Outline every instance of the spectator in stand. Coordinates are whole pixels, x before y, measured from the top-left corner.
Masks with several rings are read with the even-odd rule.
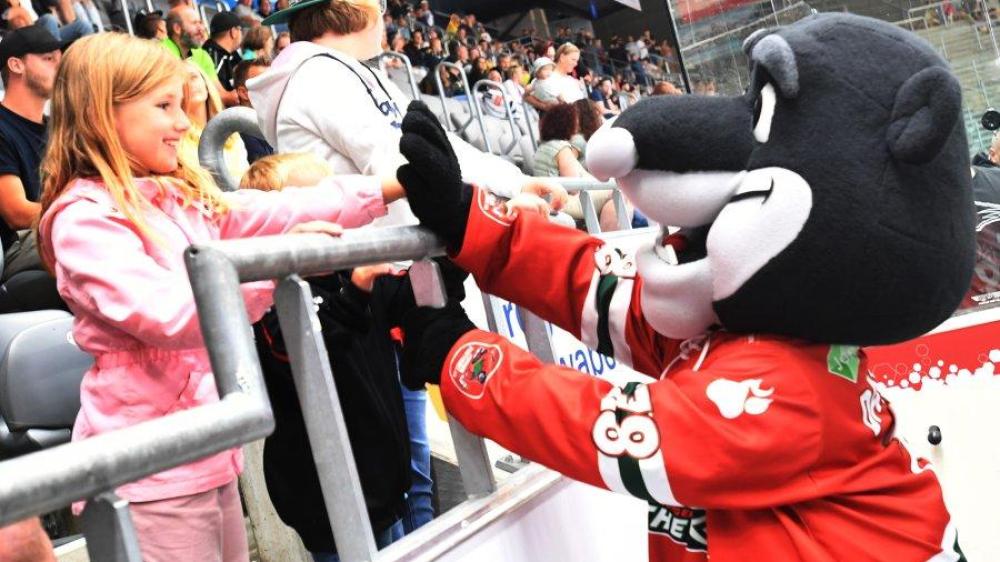
[[[214,72],[225,91],[234,91],[233,74],[236,66],[241,60],[240,46],[243,41],[243,34],[240,19],[232,12],[223,11],[213,15],[210,26],[210,39],[204,43],[202,47],[212,59],[215,68]]]
[[[580,50],[573,43],[565,43],[557,49],[554,69],[549,77],[536,85],[526,98],[530,104],[541,111],[545,111],[559,103],[572,103],[585,97],[584,87],[580,80],[572,77],[571,73],[575,70],[580,58]]]
[[[497,88],[489,87],[483,87],[479,95],[481,105],[485,114],[502,119],[507,119],[507,114],[504,105],[504,99],[506,95],[506,88],[502,94]],[[495,82],[503,87],[503,80],[502,75],[498,69],[490,69],[487,74],[486,79]],[[517,108],[508,97],[508,102],[511,107],[512,114],[517,117]]]
[[[523,100],[536,109],[541,115],[549,105],[540,100],[535,94],[536,90],[540,91],[542,96],[546,96],[547,89],[546,82],[551,76],[555,66],[551,59],[544,57],[539,57],[534,60],[532,71],[533,80],[526,89]]]
[[[564,104],[560,103],[553,106],[542,116],[539,123],[540,143],[534,158],[534,172],[536,176],[547,177],[593,178],[580,161],[580,153],[570,140],[580,132],[577,108],[572,104]],[[598,214],[602,230],[615,230],[617,224],[611,190],[596,190],[589,192]],[[572,194],[562,210],[578,222],[585,220],[579,194]]]
[[[476,57],[471,61],[472,69],[468,76],[470,86],[474,86],[479,81],[486,78],[491,69],[489,60],[481,57]]]
[[[269,59],[273,56],[274,42],[271,30],[269,26],[259,25],[248,30],[244,37],[242,47],[242,56],[243,60],[254,60],[258,58],[265,58]]]
[[[466,27],[464,26],[460,26],[454,39],[461,44],[467,47],[471,46],[472,42]]]
[[[429,76],[441,61],[442,62],[446,57],[441,39],[435,36],[430,39],[428,48],[423,51],[418,57],[424,66],[430,70]]]
[[[4,13],[4,18],[7,22],[9,28],[14,30],[36,24],[45,27],[53,36],[62,41],[68,42],[94,32],[94,27],[87,21],[78,17],[71,0],[39,0],[38,12],[29,0],[8,0],[9,7]]]
[[[294,41],[274,62],[270,70],[248,86],[265,138],[280,152],[310,152],[320,156],[330,164],[336,173],[358,173],[376,175],[394,173],[405,160],[400,152],[401,124],[409,99],[381,72],[366,66],[361,62],[380,55],[379,45],[384,33],[378,0],[303,0],[265,21],[265,25],[287,21]],[[513,196],[521,192],[551,196],[554,207],[559,208],[566,195],[560,186],[524,176],[516,167],[501,158],[481,152],[454,135],[448,135],[467,181],[477,183],[501,195]],[[429,450],[423,415],[426,410],[426,392],[408,392],[404,396],[413,454],[413,485],[408,496],[409,515],[403,519],[408,532],[432,518]],[[406,203],[392,206],[387,218],[378,225],[415,224],[415,220]]]
[[[238,0],[237,5],[233,8],[232,12],[239,17],[242,23],[249,27],[257,26],[261,20],[260,16],[253,10],[253,0]]]
[[[670,82],[660,81],[653,87],[652,95],[683,95],[683,92]]]
[[[570,104],[556,103],[542,116],[539,124],[540,144],[536,152],[534,162],[534,172],[536,176],[547,177],[589,177],[588,173],[580,162],[580,154],[570,141],[579,131],[579,120],[576,108]],[[581,218],[570,213],[575,218]]]
[[[423,59],[424,48],[423,35],[421,31],[415,30],[412,34],[411,39],[403,48],[402,52],[408,57],[412,66],[426,66],[425,62]]]
[[[266,58],[259,58],[252,61],[241,61],[237,66],[234,72],[234,85],[240,106],[253,107],[246,86],[247,81],[253,79],[262,74],[270,67],[271,61]],[[264,139],[251,135],[240,133],[240,137],[246,147],[248,164],[252,164],[261,158],[275,153],[273,147]]]
[[[601,113],[595,105],[588,99],[582,99],[573,104],[577,111],[578,121],[579,127],[577,132],[570,140],[574,147],[578,150],[581,163],[585,162],[587,144],[592,135],[600,128],[604,121]]]
[[[401,16],[396,20],[397,32],[397,36],[401,36],[405,41],[409,41],[411,38],[411,32],[407,18],[405,16]]]
[[[172,55],[181,60],[189,60],[210,77],[212,85],[220,96],[225,105],[235,105],[237,101],[234,93],[225,89],[216,76],[214,63],[211,56],[201,47],[207,39],[205,29],[195,9],[187,5],[183,4],[170,10],[166,19],[167,31],[167,37],[161,43]]]
[[[389,0],[387,4],[387,10],[395,20],[396,19],[407,16],[411,10],[410,5],[404,0]]]
[[[453,12],[449,17],[449,22],[445,30],[445,38],[448,42],[454,40],[458,35],[458,31],[461,25],[461,21],[459,15]]]
[[[43,112],[46,103],[50,98],[61,57],[60,44],[45,28],[37,25],[20,28],[8,34],[0,44],[0,75],[6,92],[0,106],[0,242],[3,252],[3,272],[1,281],[18,289],[4,299],[0,313],[64,307],[56,291],[54,279],[45,271],[37,250],[36,237],[32,227],[39,217],[41,192],[40,165],[47,140],[47,122]]]
[[[190,126],[181,140],[178,150],[194,161],[198,162],[198,146],[202,132],[209,120],[223,110],[223,105],[215,89],[211,87],[210,78],[198,67],[189,61],[186,63],[187,77],[184,86],[183,108],[190,121]],[[238,135],[234,134],[225,142],[224,151],[226,164],[233,177],[242,177],[248,166],[247,151]]]
[[[414,15],[417,21],[428,27],[434,27],[434,15],[429,5],[428,0],[421,0]]]
[[[270,16],[273,12],[273,8],[270,0],[260,0],[258,5],[257,14],[259,16],[263,19]]]
[[[137,37],[159,41],[162,41],[167,38],[167,31],[166,22],[162,15],[162,11],[157,10],[152,12],[148,12],[143,9],[137,13],[132,26]]]
[[[519,65],[511,65],[505,73],[505,79],[503,83],[505,92],[513,107],[522,110],[522,103],[525,91],[524,82],[524,78],[526,74],[524,68]]]
[[[69,49],[57,76],[52,105],[52,126],[45,161],[42,215],[38,228],[39,247],[46,265],[57,274],[60,290],[76,316],[72,334],[77,345],[96,359],[81,384],[81,407],[73,432],[74,442],[219,401],[182,255],[187,246],[208,241],[301,232],[339,234],[340,226],[325,221],[337,221],[346,228],[360,226],[385,212],[385,204],[403,194],[396,180],[358,177],[327,178],[321,186],[275,193],[222,193],[205,170],[175,147],[190,122],[181,107],[184,64],[158,46],[123,34],[108,33],[85,38]],[[250,557],[236,478],[242,470],[242,451],[233,448],[118,487],[115,492],[128,502],[143,559],[148,562],[245,561]],[[258,321],[272,303],[273,282],[242,284],[241,289],[250,321]]]
[[[289,46],[291,42],[291,37],[289,32],[285,31],[279,33],[275,39],[274,46],[274,56],[277,56],[283,50]]]
[[[598,83],[598,87],[591,92],[591,99],[601,112],[605,119],[609,119],[619,114],[621,110],[617,100],[617,96],[614,90],[614,83],[612,79],[608,77],[602,77]]]

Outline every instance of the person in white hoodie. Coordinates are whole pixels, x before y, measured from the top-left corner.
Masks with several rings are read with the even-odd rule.
[[[401,125],[409,100],[383,73],[361,63],[383,52],[385,0],[300,0],[264,20],[263,26],[287,23],[293,42],[276,57],[268,71],[246,84],[265,139],[279,152],[310,152],[326,160],[337,174],[392,175],[406,161],[400,152]],[[512,197],[522,192],[548,197],[556,210],[566,201],[566,191],[557,184],[528,177],[507,161],[481,152],[454,135],[449,138],[458,156],[465,181],[483,186],[501,196]],[[425,426],[426,393],[405,390],[403,395],[410,435],[413,484],[407,496],[409,512],[402,519],[407,533],[432,519],[430,467],[430,455]],[[404,200],[390,205],[387,216],[372,223],[378,226],[418,223]],[[312,553],[316,562],[337,560],[335,553]]]
[[[313,152],[328,161],[336,173],[374,175],[391,174],[406,161],[399,151],[400,127],[409,100],[383,73],[361,63],[382,53],[384,3],[377,0],[301,0],[265,19],[264,25],[288,24],[293,42],[273,62],[269,71],[247,85],[265,139],[279,152]],[[554,208],[558,209],[567,195],[558,184],[525,176],[510,162],[480,151],[453,134],[449,136],[460,161],[466,181],[479,184],[501,196],[511,197],[523,191],[549,197]],[[405,201],[390,206],[389,215],[374,224],[417,224]]]

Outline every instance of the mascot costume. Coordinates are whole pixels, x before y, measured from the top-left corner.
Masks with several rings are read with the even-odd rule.
[[[447,243],[451,257],[488,292],[517,303],[646,376],[613,382],[542,362],[496,334],[476,330],[455,300],[442,309],[416,308],[404,317],[403,379],[410,388],[439,382],[446,407],[467,429],[574,479],[646,500],[650,505],[650,555],[653,560],[961,561],[958,539],[934,472],[893,437],[894,416],[866,376],[866,360],[859,346],[905,341],[926,332],[950,316],[969,287],[975,243],[967,143],[960,118],[960,86],[932,46],[891,24],[851,15],[821,14],[748,38],[744,47],[752,65],[752,86],[740,97],[661,96],[640,102],[597,133],[588,146],[588,166],[598,177],[614,177],[630,200],[652,220],[681,230],[655,239],[633,257],[585,233],[554,225],[535,213],[508,214],[503,204],[476,187],[462,184],[457,161],[439,124],[425,106],[413,104],[403,124],[402,151],[409,161],[397,173],[417,217]]]

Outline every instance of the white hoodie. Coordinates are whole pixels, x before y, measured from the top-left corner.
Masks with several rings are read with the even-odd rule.
[[[310,152],[326,160],[338,174],[395,175],[397,168],[407,161],[399,152],[400,127],[409,99],[380,71],[370,69],[346,54],[314,43],[294,42],[279,54],[268,71],[247,83],[250,98],[266,140],[279,152]],[[450,132],[449,138],[460,162],[465,181],[482,185],[501,196],[512,197],[527,179],[514,165],[498,157],[481,152]],[[389,215],[375,224],[417,224],[407,203],[403,200],[389,205]],[[329,54],[339,60],[334,60],[319,54]]]

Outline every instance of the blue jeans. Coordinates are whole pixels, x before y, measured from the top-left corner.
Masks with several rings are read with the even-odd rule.
[[[378,549],[384,548],[396,540],[394,537],[398,534],[402,537],[402,523],[398,520],[394,525],[382,531],[375,534],[375,541]],[[339,554],[334,552],[310,552],[314,562],[340,562]]]
[[[53,14],[47,13],[39,16],[37,23],[47,30],[59,41],[72,41],[84,36],[94,33],[92,24],[79,18],[69,24],[60,27],[58,20]]]
[[[432,520],[434,516],[432,504],[432,483],[430,469],[430,449],[427,433],[426,418],[427,394],[426,390],[412,391],[403,386],[402,393],[410,439],[411,453],[411,470],[412,484],[407,496],[407,511],[402,520],[404,532],[408,534]]]

